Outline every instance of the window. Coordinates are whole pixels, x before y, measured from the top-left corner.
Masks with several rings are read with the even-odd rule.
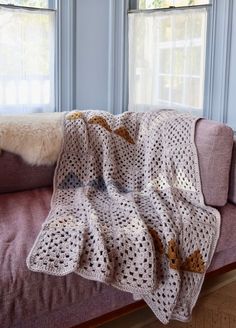
[[[146,10],[131,12],[129,16],[129,110],[146,110],[158,107],[172,108],[190,111],[197,114],[202,114],[203,109],[204,95],[205,66],[206,48],[207,12],[205,6],[188,8],[187,6],[201,5],[207,1],[181,0],[164,1],[158,0],[139,0],[139,9],[144,9]],[[185,6],[184,8],[176,9],[163,9],[151,11],[145,9],[149,9],[169,7],[170,6]]]
[[[55,89],[54,85],[55,57],[55,11],[49,9],[49,0],[16,0],[12,1],[6,0],[0,0],[0,113],[7,114],[53,111],[55,110]]]
[[[203,0],[139,0],[139,9],[148,9],[163,8],[167,8],[171,6],[177,7],[184,6],[189,6],[200,5],[209,3],[209,1]]]
[[[0,4],[7,5],[23,6],[27,7],[44,8],[49,8],[49,1],[51,0],[0,0]]]

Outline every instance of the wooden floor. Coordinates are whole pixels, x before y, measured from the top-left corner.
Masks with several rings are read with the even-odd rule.
[[[236,270],[234,273],[224,279],[220,278],[209,282],[204,287],[200,298],[193,312],[192,322],[188,323],[181,323],[174,321],[167,325],[162,325],[155,317],[148,307],[112,322],[105,324],[99,327],[106,328],[179,328],[236,328]]]

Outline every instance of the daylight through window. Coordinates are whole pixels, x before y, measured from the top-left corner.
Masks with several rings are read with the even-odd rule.
[[[36,112],[55,111],[54,78],[55,36],[54,38],[55,12],[47,10],[26,9],[1,6],[1,4],[8,4],[44,8],[48,7],[48,1],[44,0],[25,0],[6,1],[0,0],[0,113],[11,114],[26,112]]]
[[[203,110],[204,92],[205,68],[206,42],[207,14],[206,8],[196,8],[194,9],[187,9],[163,11],[132,13],[129,16],[129,109],[137,111],[152,109],[156,107],[169,107],[184,110],[188,110],[198,114]],[[143,9],[173,5],[199,4],[203,1],[158,1],[140,0],[140,7]]]

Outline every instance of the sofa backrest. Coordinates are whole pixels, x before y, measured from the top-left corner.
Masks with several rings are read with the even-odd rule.
[[[229,176],[231,159],[233,140],[233,134],[232,129],[222,124],[204,119],[197,121],[196,128],[195,139],[199,160],[200,172],[202,184],[202,189],[206,204],[214,206],[223,206],[227,202],[229,183]],[[31,166],[27,164],[19,157],[4,151],[0,157],[0,193],[24,190],[52,185],[55,166]],[[236,198],[236,193],[231,196]],[[236,182],[236,170],[235,173],[235,180]]]
[[[52,185],[53,177],[55,166],[33,166],[29,165],[23,161],[20,157],[11,153],[3,151],[0,155],[0,193],[18,191],[31,189],[39,187],[44,187]]]

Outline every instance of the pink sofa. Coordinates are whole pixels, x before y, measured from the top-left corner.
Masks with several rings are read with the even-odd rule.
[[[0,157],[0,256],[1,263],[0,278],[0,328],[14,327],[21,328],[67,328],[72,327],[124,307],[135,302],[132,295],[100,283],[86,280],[75,274],[70,274],[64,277],[57,277],[29,271],[26,266],[26,258],[41,227],[49,210],[52,191],[52,183],[54,167],[33,167],[26,164],[17,156],[3,151]],[[236,145],[232,157],[233,137],[233,131],[224,125],[206,120],[200,120],[197,124],[195,136],[199,159],[203,193],[207,204],[219,208],[222,216],[221,234],[213,260],[208,271],[212,272],[224,268],[230,268],[236,260]]]

